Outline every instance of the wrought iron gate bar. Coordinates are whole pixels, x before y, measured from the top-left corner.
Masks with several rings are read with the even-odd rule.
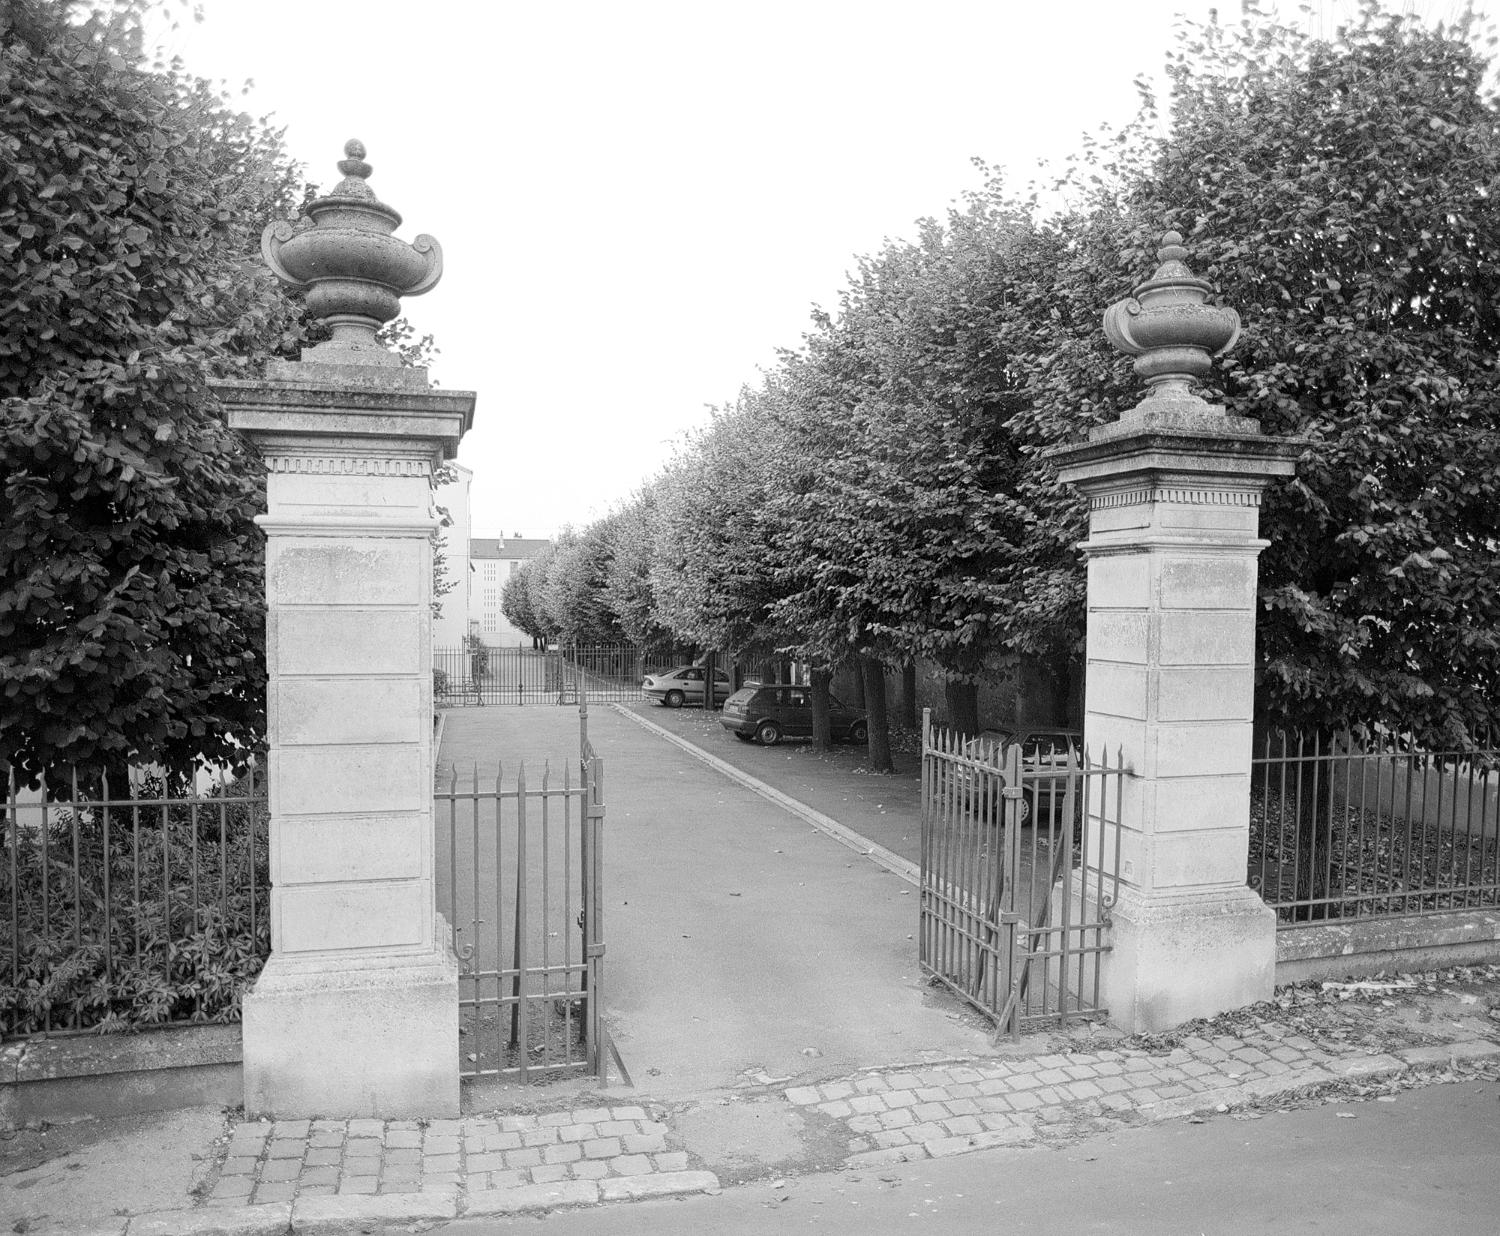
[[[602,761],[595,757],[563,763],[560,786],[551,764],[544,764],[539,781],[524,764],[516,765],[512,782],[499,766],[491,785],[476,770],[463,787],[454,768],[436,793],[439,847],[447,850],[438,908],[447,916],[460,966],[461,1075],[513,1075],[522,1080],[563,1072],[600,1071],[608,1057],[601,1049],[603,944],[598,909],[602,897],[599,835],[602,825]]]
[[[1118,886],[1120,789],[1125,771],[1119,758],[1094,760],[1071,749],[1057,757],[1025,755],[1015,745],[996,750],[934,726],[924,713],[919,959],[925,972],[995,1020],[998,1031],[1014,1034],[1038,1024],[1102,1015],[1098,957],[1108,950],[1108,913]]]

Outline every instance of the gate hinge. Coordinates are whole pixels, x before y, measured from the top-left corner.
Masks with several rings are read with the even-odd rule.
[[[1023,797],[1024,791],[1018,786],[1004,786],[1001,791],[1002,797],[1006,799],[1019,799]]]
[[[585,807],[585,818],[592,820],[596,819],[601,820],[605,817],[606,809],[604,804],[591,804]]]
[[[606,951],[606,945],[603,943],[598,943],[585,946],[585,958],[589,959],[603,957]]]

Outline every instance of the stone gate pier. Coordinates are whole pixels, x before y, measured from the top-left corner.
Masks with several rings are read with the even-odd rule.
[[[1091,853],[1119,857],[1120,892],[1112,913],[1112,950],[1100,960],[1102,992],[1112,1021],[1129,1031],[1157,1030],[1267,998],[1274,988],[1275,916],[1246,885],[1257,597],[1258,517],[1261,494],[1273,478],[1292,474],[1302,442],[1263,436],[1258,423],[1205,402],[1191,387],[1239,337],[1238,314],[1207,303],[1211,286],[1191,275],[1179,234],[1166,234],[1154,275],[1105,314],[1105,331],[1114,346],[1136,357],[1134,369],[1149,385],[1144,400],[1080,444],[1054,452],[1061,479],[1074,485],[1089,502],[1085,735],[1090,748],[1120,749],[1133,774],[1125,779],[1118,826],[1092,819]]]
[[[432,473],[472,424],[474,394],[432,389],[422,369],[408,368],[376,341],[376,330],[399,313],[399,297],[428,291],[442,275],[441,250],[427,235],[409,245],[392,235],[402,217],[374,197],[361,144],[350,142],[334,192],[310,204],[304,221],[268,227],[261,249],[272,270],[290,287],[306,290],[308,310],[331,327],[332,340],[305,350],[299,362],[272,362],[264,380],[222,382],[215,387],[231,425],[257,445],[267,467],[266,560],[272,954],[242,1009],[246,1112],[292,1118],[455,1116],[459,1102],[457,969],[448,932],[435,911],[432,800]]]

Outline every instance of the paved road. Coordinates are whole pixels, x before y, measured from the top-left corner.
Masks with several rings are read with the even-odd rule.
[[[550,1215],[543,1226],[577,1236],[602,1236],[649,1231],[655,1236],[806,1231],[857,1236],[888,1232],[1072,1234],[1107,1236],[1260,1236],[1272,1232],[1356,1232],[1361,1236],[1406,1236],[1429,1232],[1452,1236],[1493,1236],[1500,1223],[1500,1085],[1489,1082],[1443,1085],[1403,1093],[1391,1102],[1340,1103],[1245,1121],[1224,1117],[1193,1125],[1182,1121],[1072,1142],[1058,1149],[999,1150],[873,1170],[836,1172],[742,1185],[715,1196],[619,1205]],[[456,1221],[437,1229],[446,1236],[494,1236],[537,1228],[537,1218]]]
[[[625,706],[655,725],[663,727],[808,806],[846,824],[878,844],[914,863],[920,859],[920,752],[914,747],[894,752],[895,773],[869,774],[866,750],[863,745],[839,744],[830,752],[817,751],[809,745],[789,739],[769,748],[736,740],[721,724],[719,713],[698,708],[668,709],[650,701]]]
[[[984,1027],[920,981],[915,952],[916,898],[911,886],[608,708],[593,707],[589,719],[591,737],[606,762],[606,1008],[613,1037],[639,1094],[666,1099],[765,1080],[835,1077],[865,1066],[982,1055],[991,1050]],[[465,768],[506,757],[559,762],[577,757],[578,719],[575,709],[529,707],[456,710],[447,715],[441,758]]]

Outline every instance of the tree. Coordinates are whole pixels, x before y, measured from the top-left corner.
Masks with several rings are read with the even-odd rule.
[[[547,573],[555,551],[554,547],[549,545],[533,558],[520,564],[506,580],[502,588],[501,599],[501,611],[512,624],[539,643],[557,635],[555,627],[551,626],[545,614],[543,600],[547,579]]]
[[[655,485],[657,507],[650,583],[660,625],[700,648],[729,651],[739,656],[771,653],[782,641],[783,631],[772,615],[779,592],[771,564],[780,531],[773,500],[789,463],[771,409],[781,395],[770,382],[759,390],[745,389],[733,405],[716,409],[710,425],[690,437]]]
[[[656,480],[646,484],[610,516],[610,553],[603,590],[603,601],[613,614],[626,641],[643,647],[664,644],[672,639],[672,633],[660,621],[650,574],[656,553],[656,533],[659,501]]]
[[[841,296],[838,315],[823,317],[801,356],[787,358],[788,382],[795,395],[786,427],[798,477],[784,493],[781,565],[787,594],[778,612],[805,637],[801,649],[830,660],[853,654],[901,667],[919,656],[934,662],[948,679],[950,715],[962,729],[978,729],[976,682],[1012,646],[1011,617],[1021,601],[1019,544],[1025,540],[1030,512],[1013,499],[1025,462],[1009,430],[1022,385],[1001,329],[1016,294],[1017,253],[1035,244],[1033,224],[994,180],[951,211],[944,222],[925,221],[917,242],[888,242],[880,254],[862,260],[853,286]],[[872,705],[872,751],[883,741],[882,717]]]
[[[1012,330],[1037,332],[1018,432],[1030,454],[1079,437],[1109,411],[1133,404],[1140,394],[1125,358],[1110,355],[1097,326],[1101,300],[1124,294],[1152,270],[1161,233],[1171,227],[1187,235],[1193,269],[1241,313],[1246,330],[1208,397],[1278,433],[1307,439],[1295,479],[1269,489],[1263,504],[1257,707],[1260,724],[1313,731],[1380,729],[1428,745],[1471,744],[1500,721],[1500,401],[1496,400],[1500,226],[1491,188],[1500,176],[1496,106],[1483,92],[1487,67],[1467,27],[1428,29],[1368,2],[1330,39],[1315,38],[1248,7],[1238,28],[1188,27],[1172,62],[1173,120],[1164,137],[1142,122],[1119,147],[1096,146],[1074,170],[1077,208],[1049,224],[1060,256],[1051,285],[1036,281],[1034,300],[1018,303]],[[1035,506],[1053,492],[1060,516],[1031,553],[1046,593],[1066,601],[1040,623],[1074,627],[1083,573],[1068,544],[1084,530],[1081,505],[1061,494],[1044,462],[1021,480]]]
[[[1251,13],[1235,32],[1210,26],[1184,48],[1172,68],[1177,118],[1172,138],[1129,203],[1136,217],[1178,226],[1189,236],[1198,265],[1248,321],[1247,336],[1223,369],[1228,409],[1308,441],[1295,480],[1268,493],[1261,527],[1271,543],[1262,559],[1259,705],[1262,716],[1279,724],[1318,730],[1380,727],[1427,744],[1471,744],[1500,721],[1500,373],[1500,215],[1493,196],[1500,172],[1496,106],[1483,85],[1489,68],[1465,27],[1428,29],[1368,4],[1327,42]]]
[[[612,551],[612,529],[610,519],[592,523],[581,532],[566,528],[552,547],[543,596],[543,605],[549,629],[565,644],[574,646],[618,643],[623,636],[617,617],[607,604],[605,590]]]
[[[1262,509],[1256,706],[1258,727],[1301,731],[1308,750],[1330,751],[1345,729],[1436,749],[1477,745],[1500,718],[1500,405],[1496,371],[1500,220],[1492,199],[1497,176],[1496,105],[1483,86],[1488,68],[1467,25],[1430,30],[1368,2],[1332,38],[1314,38],[1248,7],[1238,28],[1189,27],[1171,65],[1174,117],[1165,138],[1150,138],[1144,123],[1116,150],[1097,147],[1076,169],[1083,205],[1055,225],[1067,248],[1056,289],[1023,316],[1059,323],[1048,365],[1032,369],[1024,428],[1033,451],[1076,436],[1105,408],[1135,402],[1124,359],[1108,356],[1084,307],[1102,285],[1125,291],[1149,271],[1163,229],[1187,235],[1193,269],[1241,313],[1247,329],[1208,396],[1275,432],[1305,439],[1296,477],[1267,491]],[[1323,777],[1299,819],[1299,897],[1317,899],[1326,876],[1330,785]],[[1061,594],[1082,573],[1061,555],[1037,554]],[[1070,537],[1083,519],[1075,502],[1065,523]]]
[[[266,354],[287,354],[308,334],[301,309],[282,298],[256,257],[261,226],[291,209],[304,194],[275,130],[229,109],[208,85],[173,68],[150,71],[139,64],[141,6],[126,4],[73,25],[61,0],[33,0],[0,13],[0,399],[0,754],[25,780],[62,766],[158,761],[180,774],[202,760],[238,765],[264,730],[262,542],[250,519],[261,506],[261,465],[222,424],[207,387],[209,377],[248,373]]]

